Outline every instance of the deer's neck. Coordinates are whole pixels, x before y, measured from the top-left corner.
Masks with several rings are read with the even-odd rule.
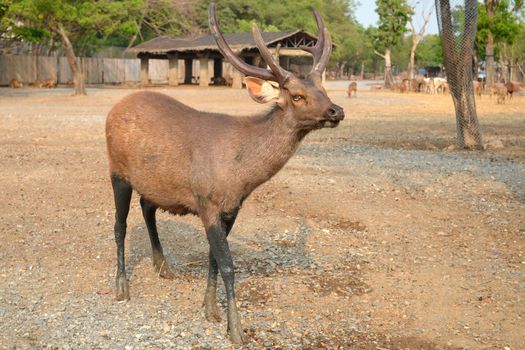
[[[249,176],[248,177],[256,186],[266,181],[278,172],[294,154],[307,132],[300,130],[294,122],[292,117],[281,110],[281,109],[275,108],[263,117],[252,118],[251,125],[248,137],[250,138],[245,144],[245,149],[241,150],[242,166]]]

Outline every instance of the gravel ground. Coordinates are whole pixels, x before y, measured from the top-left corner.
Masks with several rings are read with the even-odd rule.
[[[503,107],[485,97],[477,105],[489,149],[485,152],[454,152],[454,121],[450,96],[401,95],[380,91],[358,91],[358,98],[346,99],[343,83],[329,85],[329,95],[346,109],[347,118],[337,129],[323,130],[308,136],[294,158],[275,178],[262,186],[247,200],[229,239],[236,266],[236,287],[241,318],[248,340],[246,349],[525,349],[525,304],[522,296],[525,289],[525,115],[525,96],[518,96]],[[207,273],[207,243],[198,218],[158,215],[159,231],[167,259],[176,275],[175,281],[158,278],[153,271],[149,241],[136,198],[132,205],[126,249],[131,301],[116,302],[112,293],[116,266],[111,189],[107,173],[103,126],[107,110],[130,90],[90,88],[88,97],[68,97],[68,90],[0,89],[0,176],[2,187],[0,266],[0,348],[101,349],[233,349],[226,335],[225,314],[221,323],[206,322],[202,305]],[[203,89],[182,87],[160,90],[198,108],[242,115],[266,108],[254,105],[244,92],[218,88],[205,90],[206,100],[202,101]],[[219,283],[219,301],[225,307],[224,291]]]

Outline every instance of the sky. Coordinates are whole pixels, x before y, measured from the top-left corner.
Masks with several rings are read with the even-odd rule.
[[[429,9],[432,9],[432,13],[429,24],[427,26],[426,34],[437,34],[438,32],[437,20],[435,12],[435,2],[431,0],[425,0],[421,1],[407,1],[411,5],[415,5],[416,10],[415,23],[414,22],[417,31],[423,23],[422,14],[423,9],[427,14]],[[377,25],[378,16],[375,10],[375,0],[361,0],[357,8],[356,15],[357,21],[366,27],[370,25]]]

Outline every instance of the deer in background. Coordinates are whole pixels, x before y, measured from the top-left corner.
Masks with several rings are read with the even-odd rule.
[[[356,97],[357,89],[357,82],[354,81],[350,83],[347,90],[347,94],[349,98],[353,95],[352,94]]]
[[[117,251],[116,300],[124,300],[130,297],[125,268],[124,245],[129,207],[133,189],[140,195],[140,202],[151,242],[154,266],[161,277],[174,278],[166,262],[156,228],[155,213],[158,208],[176,215],[195,214],[202,220],[209,244],[209,271],[204,300],[206,318],[210,320],[220,320],[216,297],[217,276],[220,271],[226,291],[228,329],[231,341],[240,344],[244,342],[244,336],[235,300],[234,281],[234,266],[227,239],[243,202],[255,188],[267,181],[283,167],[309,132],[326,127],[335,128],[344,117],[344,111],[330,100],[321,84],[321,75],[327,65],[332,49],[331,39],[319,14],[314,12],[320,35],[314,47],[302,47],[313,54],[314,62],[312,70],[305,79],[300,79],[278,65],[263,40],[261,33],[255,24],[252,30],[255,41],[262,57],[271,70],[249,65],[236,55],[228,45],[218,27],[214,2],[209,7],[210,27],[221,53],[237,69],[248,76],[245,81],[249,95],[258,103],[271,103],[272,107],[267,113],[244,118],[239,118],[224,114],[200,112],[158,92],[139,92],[126,97],[114,106],[107,116],[106,133],[109,164],[116,209],[116,220],[114,229]]]
[[[14,89],[17,88],[23,88],[23,83],[19,81],[15,78],[11,79],[10,83],[10,87]]]

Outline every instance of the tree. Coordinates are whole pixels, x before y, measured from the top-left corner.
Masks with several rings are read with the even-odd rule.
[[[61,42],[74,78],[75,95],[85,95],[84,77],[75,53],[77,51],[85,53],[95,49],[102,43],[106,41],[112,33],[120,33],[131,36],[134,18],[129,14],[135,12],[144,5],[143,0],[124,0],[120,1],[102,0],[97,1],[87,0],[12,0],[6,11],[4,22],[8,22],[15,32],[21,32],[23,37],[27,37],[27,33],[38,33],[41,39],[52,40],[56,38]]]
[[[472,56],[477,29],[477,17],[478,5],[477,0],[465,0],[465,6],[451,9],[449,0],[436,0],[443,50],[445,67],[456,113],[457,139],[459,148],[468,149],[482,149],[483,145],[481,132],[476,110],[473,87]]]
[[[417,31],[415,27],[413,16],[409,17],[409,21],[412,33],[412,45],[410,51],[409,78],[411,82],[414,77],[414,70],[415,56],[416,50],[419,44],[423,38],[425,33],[426,27],[429,22],[432,13],[432,9],[430,9],[426,15],[423,11],[422,15],[423,19],[423,23]],[[415,14],[415,9],[412,7],[412,13]]]
[[[495,71],[494,67],[495,59],[495,45],[500,42],[512,43],[519,33],[520,30],[519,19],[514,13],[524,8],[524,0],[484,0],[484,6],[479,7],[478,47],[484,47],[486,67],[486,80],[487,84],[491,84],[495,82]]]
[[[412,10],[405,0],[376,0],[376,11],[379,17],[379,24],[374,34],[375,48],[374,53],[385,60],[384,78],[386,87],[390,87],[393,82],[391,56],[392,47],[396,45],[406,31],[407,22],[412,14]]]
[[[143,6],[137,7],[134,13],[130,14],[133,19],[134,32],[130,39],[129,37],[121,38],[115,38],[121,40],[120,45],[125,44],[129,48],[137,43],[160,36],[177,36],[197,34],[202,33],[196,24],[194,18],[194,8],[195,2],[191,1],[155,0],[143,0]]]

